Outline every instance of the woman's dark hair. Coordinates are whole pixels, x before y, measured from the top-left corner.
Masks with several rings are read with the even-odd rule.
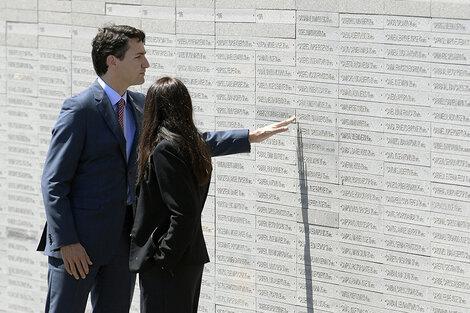
[[[129,48],[128,43],[129,39],[137,39],[145,44],[145,34],[143,31],[127,25],[111,25],[99,29],[97,34],[92,42],[92,58],[94,69],[98,76],[106,74],[108,67],[106,61],[108,56],[112,55],[116,57],[121,61],[124,57],[126,52]]]
[[[154,149],[159,142],[165,139],[176,144],[177,148],[182,155],[190,161],[190,166],[199,185],[205,185],[210,179],[212,168],[210,151],[208,146],[194,124],[192,114],[192,102],[188,91],[184,84],[176,78],[164,77],[159,79],[151,85],[147,92],[144,108],[142,124],[142,131],[139,142],[138,151],[138,184],[144,178],[149,158]]]

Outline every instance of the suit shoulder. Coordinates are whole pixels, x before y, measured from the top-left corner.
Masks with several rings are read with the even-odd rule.
[[[66,108],[77,110],[81,110],[86,108],[91,104],[94,97],[93,91],[89,88],[71,97],[66,99],[63,104],[63,107]]]
[[[178,150],[176,144],[173,143],[165,139],[158,143],[154,149],[153,153],[155,154],[157,153],[161,153],[166,151],[172,153],[170,154],[175,154],[179,156]]]
[[[192,172],[192,168],[189,156],[179,149],[176,143],[171,142],[167,140],[161,140],[154,149],[152,154],[153,162],[157,172],[163,171],[164,174],[166,171],[176,172],[175,171],[181,174],[188,175]]]
[[[138,92],[136,92],[128,90],[128,92],[129,94],[136,103],[137,104],[142,107],[145,101],[145,94]]]
[[[164,139],[165,140],[160,141],[154,149],[153,154],[154,158],[158,155],[163,155],[167,159],[172,159],[176,161],[177,159],[186,164],[189,164],[187,158],[180,148],[178,148],[177,144],[168,140]]]

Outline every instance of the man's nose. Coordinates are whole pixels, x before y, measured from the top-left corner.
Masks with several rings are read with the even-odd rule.
[[[147,68],[151,66],[150,65],[146,57],[144,55],[144,60],[145,60],[143,64],[142,65],[143,68]]]

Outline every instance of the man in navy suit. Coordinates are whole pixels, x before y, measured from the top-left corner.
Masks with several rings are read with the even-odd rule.
[[[98,78],[90,87],[78,95],[65,100],[56,124],[52,132],[52,137],[42,176],[42,190],[47,220],[38,249],[49,256],[48,287],[46,312],[65,313],[83,313],[90,293],[94,313],[127,313],[130,307],[136,276],[129,271],[129,240],[136,174],[136,148],[139,136],[142,111],[145,95],[127,90],[129,86],[142,84],[149,64],[145,55],[145,35],[142,31],[126,25],[101,28],[92,43],[92,59]],[[250,142],[260,142],[276,133],[285,131],[294,118],[280,123],[270,125],[253,131],[241,130],[207,133],[207,139],[213,156],[250,151]]]

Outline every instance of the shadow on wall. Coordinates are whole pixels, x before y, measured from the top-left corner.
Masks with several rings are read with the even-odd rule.
[[[313,305],[313,298],[312,273],[312,269],[311,262],[306,262],[306,260],[310,260],[310,236],[308,220],[308,209],[307,174],[306,165],[304,161],[302,137],[301,128],[298,122],[297,129],[297,155],[299,179],[300,189],[301,195],[302,221],[304,228],[305,239],[304,250],[304,266],[305,274],[306,290],[307,312],[312,313],[314,312]]]

